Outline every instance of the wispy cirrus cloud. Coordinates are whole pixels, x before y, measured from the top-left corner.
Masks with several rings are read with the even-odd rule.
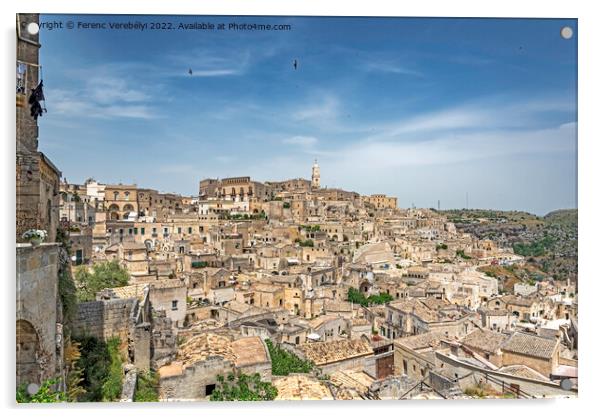
[[[236,76],[245,74],[251,64],[251,51],[248,49],[214,50],[208,47],[182,53],[172,54],[168,59],[171,63],[168,68],[175,68],[164,75],[179,77],[213,77]]]
[[[285,138],[282,142],[286,144],[298,146],[304,148],[311,148],[315,146],[318,142],[318,138],[311,136],[292,136],[294,137]]]
[[[331,119],[337,117],[339,113],[340,103],[338,99],[334,95],[328,94],[324,94],[321,98],[306,100],[309,102],[302,105],[302,106],[292,113],[292,118],[299,121],[315,121]]]
[[[101,97],[96,96],[94,93],[87,96],[82,93],[86,90],[78,89],[63,90],[59,89],[48,89],[46,94],[47,100],[47,108],[55,114],[67,117],[113,119],[152,119],[160,117],[157,109],[145,103],[129,101],[119,97],[120,94],[109,93]]]
[[[396,74],[402,75],[406,75],[418,77],[424,77],[423,72],[419,71],[403,65],[397,62],[389,60],[390,61],[384,60],[376,60],[372,61],[364,62],[361,66],[362,69],[369,72],[374,72]]]

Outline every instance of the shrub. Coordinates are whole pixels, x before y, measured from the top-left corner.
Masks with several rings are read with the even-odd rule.
[[[272,342],[266,338],[265,342],[268,348],[272,363],[272,374],[275,375],[285,376],[291,373],[309,373],[313,368],[313,364],[309,361],[304,360],[292,353],[277,346],[274,346]]]
[[[138,375],[135,394],[134,399],[135,402],[158,402],[159,400],[158,388],[159,382],[159,377],[156,371],[148,370],[150,371],[139,373]]]
[[[471,257],[465,254],[464,250],[457,250],[455,254],[463,259],[469,260],[467,259],[472,259]]]
[[[37,392],[32,395],[27,392],[26,384],[22,384],[17,388],[16,397],[16,401],[19,403],[52,403],[65,402],[67,398],[65,393],[56,389],[59,379],[50,379],[43,382]]]
[[[116,338],[111,339],[106,343],[91,336],[86,336],[78,340],[80,347],[81,356],[77,362],[77,366],[83,370],[83,381],[82,385],[86,392],[78,397],[78,401],[89,402],[114,401],[120,397],[122,386],[122,358],[119,350],[120,340]]]
[[[122,287],[128,284],[129,280],[129,273],[115,261],[97,263],[93,266],[91,271],[84,267],[78,268],[75,274],[75,278],[78,287],[77,292],[77,297],[80,302],[93,301],[96,297],[96,293],[106,288]]]
[[[210,397],[210,401],[270,401],[275,399],[278,393],[278,389],[269,382],[265,382],[261,381],[260,375],[257,373],[250,375],[240,373],[240,374],[229,373],[226,379],[222,375],[218,376],[218,385],[212,393]]]
[[[122,365],[123,363],[122,357],[119,349],[120,341],[118,338],[112,338],[107,343],[107,348],[110,359],[110,363],[107,377],[102,386],[102,393],[103,401],[114,401],[120,397],[122,389],[123,375]]]

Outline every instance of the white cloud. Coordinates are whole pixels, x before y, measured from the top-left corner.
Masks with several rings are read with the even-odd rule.
[[[422,72],[409,68],[393,61],[383,61],[373,60],[375,61],[365,62],[362,66],[364,70],[372,72],[390,73],[394,74],[407,75],[419,77],[423,77],[424,75]]]
[[[340,150],[331,162],[341,171],[353,176],[359,166],[369,167],[374,173],[396,168],[466,163],[480,159],[532,154],[539,155],[553,153],[576,152],[576,137],[574,124],[569,123],[553,128],[535,130],[509,131],[505,130],[488,132],[486,131],[457,134],[444,134],[433,139],[424,141],[364,141]]]
[[[140,89],[131,88],[133,83],[128,83],[125,79],[121,78],[101,76],[102,77],[94,77],[88,80],[86,84],[86,90],[91,98],[99,103],[108,104],[118,102],[124,102],[128,103],[133,102],[141,102],[149,100],[150,96],[145,92]]]
[[[318,139],[312,136],[292,136],[294,137],[287,138],[283,140],[283,143],[288,144],[299,146],[306,148],[310,148],[314,146],[318,143]]]
[[[51,115],[60,115],[69,117],[86,118],[102,118],[109,119],[122,118],[145,119],[151,119],[159,117],[156,109],[144,104],[131,103],[115,100],[111,105],[94,99],[91,95],[87,101],[82,94],[76,90],[64,90],[48,89],[46,93],[46,104]]]
[[[331,95],[325,95],[316,101],[313,101],[309,104],[305,105],[293,112],[292,116],[293,120],[313,122],[336,118],[338,116],[340,104],[338,99]]]

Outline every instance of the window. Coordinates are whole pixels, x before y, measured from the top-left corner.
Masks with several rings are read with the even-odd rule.
[[[205,396],[209,396],[212,394],[216,387],[216,384],[209,384],[205,386]]]
[[[173,300],[171,305],[171,309],[173,310],[177,310],[178,308],[178,302],[177,300]]]
[[[143,226],[140,230],[141,235],[145,235],[145,229]]]
[[[183,228],[179,227],[178,227],[177,231],[178,229],[178,234],[181,234],[182,233],[182,229]]]
[[[192,234],[192,227],[189,227],[188,230],[188,234]]]
[[[134,234],[137,235],[138,233],[138,228],[134,228]]]

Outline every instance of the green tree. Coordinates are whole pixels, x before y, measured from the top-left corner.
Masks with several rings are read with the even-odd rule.
[[[381,293],[377,295],[372,295],[366,298],[360,291],[354,288],[349,288],[347,297],[347,301],[351,302],[355,304],[359,304],[365,307],[372,305],[378,305],[387,303],[393,300],[392,296],[386,293]]]
[[[260,375],[256,373],[249,375],[241,373],[237,374],[229,373],[226,379],[221,375],[217,377],[218,383],[216,388],[212,393],[210,397],[210,401],[270,401],[275,399],[278,393],[278,389],[269,382],[265,382],[261,381]]]
[[[128,284],[129,280],[129,273],[115,261],[96,263],[90,271],[85,267],[78,268],[75,274],[75,279],[77,283],[77,298],[79,302],[92,301],[96,299],[96,293],[106,288],[122,287]]]

